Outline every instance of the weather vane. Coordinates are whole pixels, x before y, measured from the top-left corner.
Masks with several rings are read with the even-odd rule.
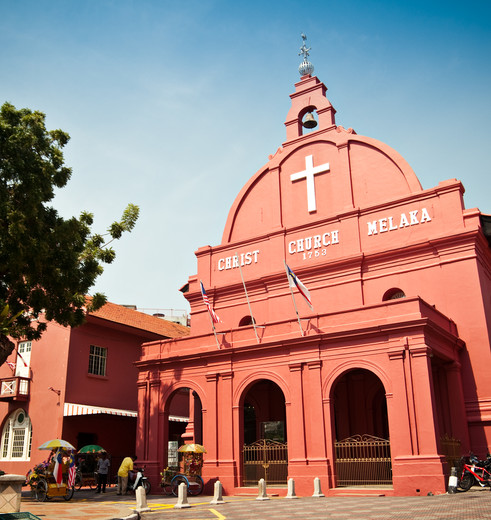
[[[307,48],[306,43],[307,38],[305,34],[302,33],[301,35],[303,42],[301,47],[300,48],[300,53],[299,51],[298,55],[303,55],[304,61],[307,61],[308,55],[309,57],[309,52],[311,49],[312,48]]]
[[[311,75],[314,71],[314,66],[308,60],[309,52],[312,48],[306,46],[306,42],[307,38],[303,32],[301,35],[303,41],[301,46],[298,55],[303,55],[303,60],[299,67],[299,74],[302,76]]]

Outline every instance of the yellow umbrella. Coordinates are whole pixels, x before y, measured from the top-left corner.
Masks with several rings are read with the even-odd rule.
[[[206,449],[202,445],[196,444],[186,444],[178,448],[179,453],[180,452],[186,452],[203,453],[207,453]]]
[[[73,446],[68,442],[61,439],[52,439],[54,440],[47,441],[41,445],[38,449],[43,450],[51,450],[60,448],[64,448],[68,450],[75,450],[74,446]]]

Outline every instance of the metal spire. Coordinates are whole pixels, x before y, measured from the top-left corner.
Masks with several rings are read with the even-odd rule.
[[[303,60],[299,67],[299,72],[300,76],[312,75],[314,71],[314,65],[308,61],[309,52],[311,48],[307,48],[306,43],[307,38],[305,34],[302,33],[301,36],[303,41],[301,46],[298,55],[303,55]]]

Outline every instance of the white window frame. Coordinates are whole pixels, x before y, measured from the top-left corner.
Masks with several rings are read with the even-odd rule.
[[[17,348],[18,356],[17,354],[16,365],[15,376],[30,378],[30,363],[32,347],[32,341],[23,341],[19,343]]]
[[[29,461],[30,459],[32,440],[32,425],[30,419],[24,409],[18,409],[10,415],[5,424],[2,433],[0,451],[0,460],[5,461]],[[17,444],[17,448],[22,447],[21,456],[13,456],[15,447],[14,442],[16,438],[20,440],[20,444]]]

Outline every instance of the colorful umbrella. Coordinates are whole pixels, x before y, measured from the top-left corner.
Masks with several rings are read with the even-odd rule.
[[[86,445],[79,450],[78,453],[99,453],[107,451],[99,445]]]
[[[51,450],[60,448],[64,448],[68,450],[75,450],[74,446],[73,446],[68,442],[61,439],[52,439],[54,440],[47,441],[41,445],[38,449],[43,450]]]
[[[186,444],[178,448],[179,453],[180,452],[188,452],[203,453],[207,453],[206,449],[202,445],[196,444]]]

